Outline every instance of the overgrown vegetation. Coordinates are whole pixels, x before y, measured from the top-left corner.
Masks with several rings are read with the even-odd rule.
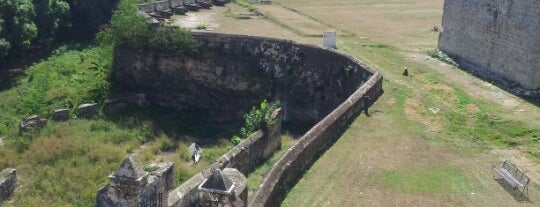
[[[205,142],[203,161],[191,166],[187,150],[187,144],[198,140],[180,136],[189,124],[175,113],[155,107],[134,110],[130,109],[112,117],[100,115],[90,120],[72,119],[66,122],[49,121],[42,131],[19,134],[18,126],[20,119],[36,114],[49,118],[53,109],[68,108],[73,116],[75,106],[85,103],[101,103],[108,98],[114,98],[113,90],[109,79],[112,68],[113,46],[135,43],[131,46],[151,47],[191,54],[196,52],[196,41],[187,31],[177,28],[153,30],[147,26],[145,19],[135,15],[136,4],[144,0],[123,0],[114,15],[110,26],[105,27],[97,36],[96,44],[66,44],[53,51],[52,55],[24,70],[26,74],[13,81],[13,87],[0,90],[0,136],[3,140],[3,146],[0,146],[0,169],[11,167],[18,169],[19,185],[11,201],[4,206],[95,206],[96,191],[108,182],[107,176],[116,169],[128,153],[140,153],[137,159],[142,165],[157,161],[175,161],[177,166],[177,184],[181,183],[212,162],[230,148],[230,142],[225,139]],[[93,36],[89,31],[97,31],[107,14],[106,7],[112,6],[117,1],[101,0],[42,0],[29,1],[0,0],[0,51],[4,57],[12,51],[14,45],[23,51],[40,38],[55,38],[64,26],[71,28],[85,27],[78,31]],[[69,7],[68,14],[70,22],[65,26],[63,22],[67,4]],[[42,17],[41,22],[34,22],[35,13],[50,16]],[[139,145],[150,142],[148,150],[139,150]],[[78,15],[93,15],[90,20]]]
[[[241,142],[241,140],[247,138],[253,133],[260,129],[267,127],[275,123],[276,119],[272,119],[272,114],[276,109],[280,107],[280,102],[278,101],[268,103],[267,100],[263,100],[259,106],[254,106],[249,113],[244,116],[244,126],[240,130],[239,136],[234,136],[231,140],[235,145]]]
[[[101,44],[113,44],[116,46],[139,48],[145,47],[158,50],[165,50],[169,52],[177,52],[188,55],[191,55],[196,53],[198,49],[198,44],[195,38],[187,30],[177,27],[165,27],[151,28],[145,17],[137,14],[137,4],[143,0],[123,0],[120,4],[111,21],[111,27],[105,29],[97,35],[97,38]]]
[[[57,39],[61,41],[65,39],[84,39],[88,40],[93,38],[95,33],[98,32],[101,26],[108,23],[118,0],[0,0],[0,59],[4,62],[8,61],[12,58],[16,58],[32,45],[45,48],[49,47],[50,43]]]

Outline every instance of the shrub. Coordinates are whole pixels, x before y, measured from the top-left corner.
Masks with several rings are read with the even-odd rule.
[[[254,106],[249,113],[244,116],[244,126],[240,130],[240,136],[234,136],[231,140],[234,144],[238,144],[241,140],[246,138],[256,131],[264,128],[270,125],[274,124],[275,120],[272,119],[272,114],[280,105],[279,101],[268,103],[267,100],[263,100],[259,107]]]
[[[163,151],[171,151],[177,148],[176,144],[174,142],[167,138],[164,138],[160,140],[160,150]]]

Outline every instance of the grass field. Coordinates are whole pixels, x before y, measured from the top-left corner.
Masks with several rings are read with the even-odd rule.
[[[258,12],[265,16],[248,20],[218,19],[216,31],[279,37],[314,44],[321,44],[316,30],[334,29],[339,32],[338,48],[360,59],[383,72],[385,93],[371,109],[372,117],[359,116],[337,143],[321,157],[290,192],[282,205],[287,206],[535,206],[540,200],[539,193],[530,193],[528,202],[518,202],[499,183],[492,179],[491,163],[500,163],[504,159],[510,159],[526,172],[534,182],[540,178],[540,108],[457,69],[429,57],[428,51],[436,49],[438,34],[430,30],[435,26],[440,27],[443,1],[422,0],[418,1],[404,0],[380,1],[358,0],[333,1],[311,0],[275,0],[272,5],[254,5]],[[400,75],[406,66],[411,75],[407,77]],[[533,182],[530,192],[538,192],[539,186]],[[243,23],[250,25],[249,29],[241,28]],[[235,12],[246,12],[236,8]]]

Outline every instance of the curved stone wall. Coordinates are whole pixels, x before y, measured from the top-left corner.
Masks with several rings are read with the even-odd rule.
[[[215,117],[220,117],[224,120],[239,119],[254,105],[265,99],[279,99],[282,103],[282,116],[284,121],[314,124],[312,128],[300,138],[270,170],[248,206],[278,206],[289,187],[295,184],[300,176],[309,168],[319,155],[335,142],[357,114],[371,105],[382,95],[382,75],[354,58],[336,51],[290,41],[270,38],[210,33],[193,33],[201,45],[197,55],[187,56],[140,48],[115,48],[115,78],[119,85],[134,91],[147,94],[149,101],[180,110],[202,110]],[[181,198],[198,183],[193,183],[184,190],[174,190],[171,197]],[[168,206],[183,206],[182,202],[170,202]]]
[[[209,33],[193,33],[200,45],[198,53],[192,56],[188,56],[147,49],[117,48],[115,52],[115,78],[123,86],[141,93],[145,93],[152,102],[182,110],[199,110],[211,116],[224,120],[240,119],[253,106],[265,99],[280,99],[282,104],[284,122],[315,124],[334,109],[372,76],[374,71],[337,52],[310,45],[301,44],[286,40],[250,36]]]

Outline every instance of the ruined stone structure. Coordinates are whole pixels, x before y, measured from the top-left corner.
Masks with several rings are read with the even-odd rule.
[[[174,181],[174,163],[161,163],[151,168],[150,172],[142,171],[132,158],[127,157],[116,172],[109,176],[110,182],[109,184],[98,191],[96,202],[96,206],[101,207],[123,206],[128,207],[161,207],[166,206],[168,197],[168,191],[173,187]]]
[[[274,124],[254,133],[232,149],[223,155],[213,164],[184,183],[176,189],[172,189],[175,182],[174,177],[174,165],[171,163],[163,163],[145,168],[148,172],[143,171],[131,158],[127,158],[121,165],[119,169],[110,176],[110,183],[98,191],[96,202],[96,207],[137,207],[141,206],[156,207],[168,206],[175,207],[189,207],[200,206],[207,201],[203,198],[215,198],[215,195],[205,193],[199,190],[199,186],[213,175],[216,170],[222,170],[222,173],[235,183],[234,194],[227,195],[227,200],[230,200],[235,207],[246,206],[247,202],[247,182],[244,174],[250,173],[271,156],[280,145],[281,133],[281,122],[280,109],[276,109],[276,115],[271,119],[275,120]]]
[[[446,0],[444,6],[444,12],[442,24],[444,29],[439,38],[439,49],[455,59],[462,68],[469,70],[481,77],[498,82],[502,86],[517,94],[540,97],[540,0]]]
[[[17,184],[17,179],[16,170],[12,168],[7,168],[0,172],[0,207],[2,204],[2,202],[12,194]]]
[[[197,110],[204,111],[218,120],[239,120],[254,105],[260,103],[263,99],[280,100],[282,104],[281,115],[275,119],[298,123],[307,123],[314,126],[295,143],[269,172],[248,206],[278,206],[288,187],[292,186],[324,150],[333,144],[355,116],[375,102],[382,93],[382,75],[354,58],[334,50],[278,39],[258,37],[209,33],[193,33],[200,46],[197,54],[189,56],[145,48],[115,47],[114,77],[119,85],[130,91],[147,94],[147,101],[179,110]],[[269,157],[279,145],[281,122],[255,133],[225,154],[207,169],[196,175],[168,194],[167,206],[182,207],[196,206],[201,203],[200,185],[218,169],[233,168],[244,174],[248,174]]]

